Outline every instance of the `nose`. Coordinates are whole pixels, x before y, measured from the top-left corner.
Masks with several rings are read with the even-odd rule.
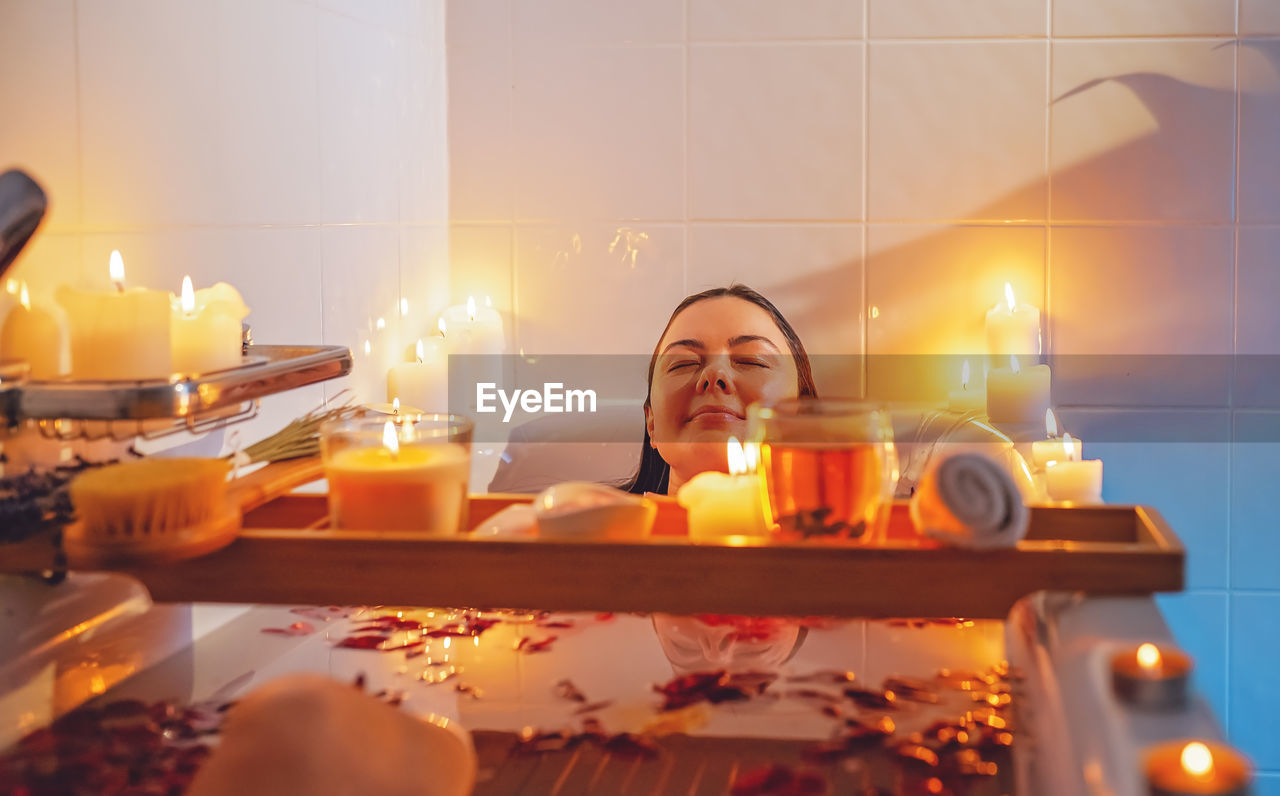
[[[722,363],[716,360],[710,360],[700,374],[697,386],[697,391],[700,395],[715,390],[727,394],[734,393],[733,381],[729,371]]]

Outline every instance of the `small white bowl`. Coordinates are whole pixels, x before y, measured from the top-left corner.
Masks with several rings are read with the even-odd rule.
[[[646,538],[650,534],[657,511],[656,503],[646,498],[624,492],[618,489],[590,482],[573,481],[555,485],[538,494],[532,502],[537,516],[539,536],[546,538],[597,540],[638,540]]]

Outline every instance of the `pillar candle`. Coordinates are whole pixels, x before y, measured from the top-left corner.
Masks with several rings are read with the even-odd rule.
[[[225,283],[218,283],[211,287],[193,291],[190,276],[184,277],[181,296],[172,301],[171,318],[172,368],[175,373],[186,374],[210,373],[239,366],[242,362],[242,320],[249,312],[235,288]]]
[[[1033,463],[1037,468],[1042,469],[1051,461],[1070,461],[1073,450],[1077,455],[1083,442],[1068,433],[1059,438],[1056,417],[1050,408],[1046,413],[1046,439],[1032,442],[1032,453]]]
[[[478,307],[474,297],[469,297],[465,305],[455,305],[447,308],[441,317],[447,326],[447,340],[450,353],[462,355],[499,355],[505,352],[505,335],[503,322],[500,314],[490,306]]]
[[[993,423],[1021,423],[1036,422],[1044,417],[1050,403],[1050,368],[1046,365],[1036,365],[1024,368],[1020,366],[1016,356],[1010,355],[1010,368],[996,368],[991,370],[987,378],[987,415]]]
[[[963,362],[961,380],[961,389],[950,391],[948,406],[951,411],[964,413],[985,411],[986,406],[986,395],[984,391],[970,385],[970,364],[968,359]]]
[[[735,535],[763,536],[768,534],[772,524],[768,521],[762,498],[764,493],[760,477],[756,472],[745,472],[748,468],[742,447],[736,438],[730,438],[728,445],[729,474],[713,471],[699,473],[677,490],[677,502],[687,510],[689,535],[691,539],[706,540]]]
[[[124,289],[124,267],[119,252],[111,252],[110,277],[117,287],[111,292],[84,290],[62,285],[57,292],[57,299],[67,313],[70,335],[71,377],[83,380],[122,380],[167,379],[171,376],[170,315],[169,292],[139,288]]]
[[[434,336],[425,340],[417,340],[414,361],[400,363],[393,366],[387,371],[387,400],[394,403],[398,398],[401,404],[414,407],[427,412],[448,412],[448,361],[445,338]]]
[[[1016,303],[1011,283],[1005,283],[1005,301],[996,305],[986,313],[985,329],[988,353],[1002,359],[1009,355],[1039,357],[1041,347],[1040,310],[1032,305]]]
[[[27,286],[23,283],[20,288],[20,303],[9,312],[0,331],[0,359],[24,360],[29,366],[31,380],[47,380],[56,376],[61,372],[61,329],[57,321],[51,313],[31,303]]]

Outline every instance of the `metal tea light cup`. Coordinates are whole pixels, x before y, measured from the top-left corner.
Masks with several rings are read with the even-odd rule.
[[[748,441],[759,448],[759,467],[769,513],[781,540],[825,538],[846,539],[869,545],[882,541],[888,523],[898,471],[889,413],[882,406],[849,399],[796,398],[765,404],[754,404],[748,408]]]
[[[455,534],[468,529],[468,496],[471,443],[474,425],[468,417],[446,414],[425,414],[412,417],[343,420],[325,424],[321,431],[321,450],[329,486],[330,524],[334,529],[372,531],[408,531],[432,535]]]

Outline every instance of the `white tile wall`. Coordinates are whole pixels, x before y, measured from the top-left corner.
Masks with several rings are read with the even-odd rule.
[[[1091,36],[1104,37],[1182,35],[1231,35],[1235,29],[1235,0],[1126,0],[1119,2],[1104,0],[1060,0],[1052,3],[1053,36]]]
[[[869,0],[869,36],[876,38],[1045,37],[1048,18],[1043,4],[1031,3],[1020,0],[984,0],[980,2],[956,3],[949,0]]]
[[[806,0],[782,5],[755,0],[694,0],[641,4],[455,0],[449,6],[451,217],[454,248],[486,253],[482,262],[452,276],[456,293],[512,285],[513,345],[532,351],[645,351],[680,296],[740,278],[775,299],[813,348],[851,353],[957,352],[982,347],[982,311],[999,300],[1004,280],[1046,311],[1045,340],[1055,368],[1055,401],[1100,437],[1085,452],[1107,459],[1107,498],[1148,502],[1165,512],[1191,546],[1189,595],[1162,603],[1180,640],[1200,659],[1198,683],[1233,726],[1243,691],[1265,681],[1269,658],[1238,623],[1230,589],[1280,590],[1280,578],[1253,564],[1248,549],[1273,547],[1259,479],[1239,474],[1271,455],[1228,445],[1233,406],[1275,409],[1280,367],[1232,376],[1231,352],[1270,352],[1280,338],[1275,261],[1280,151],[1280,5],[1270,0]],[[642,278],[619,272],[598,250],[620,225],[647,231],[656,245]],[[1071,368],[1071,353],[1201,354],[1199,359],[1140,359],[1144,377]],[[1256,710],[1241,724],[1257,749],[1265,723]],[[934,393],[955,386],[940,379],[911,389]],[[888,387],[873,374],[864,388],[879,395]]]
[[[868,220],[1042,220],[1046,217],[1044,101],[1048,45],[1042,41],[1004,41],[981,44],[933,41],[908,43],[874,42],[870,45],[867,166]]]
[[[420,316],[443,308],[449,299],[444,0],[381,0],[377,3],[224,0],[194,5],[145,0],[119,6],[94,0],[5,0],[0,13],[0,98],[7,110],[0,131],[0,167],[19,166],[34,174],[51,196],[51,215],[10,275],[30,282],[34,300],[50,304],[56,284],[106,285],[107,254],[118,247],[124,254],[129,284],[177,290],[185,273],[199,285],[225,280],[240,289],[250,307],[256,341],[266,343],[343,343],[356,349],[356,400],[383,400],[385,365]],[[265,400],[259,418],[235,429],[245,445],[320,404],[326,391],[318,386]],[[412,297],[415,314],[399,317],[400,295]],[[368,329],[380,314],[386,317],[385,331]],[[365,336],[371,339],[371,356],[362,354]]]
[[[696,219],[858,219],[862,217],[862,130],[863,44],[843,43],[826,46],[780,45],[765,47],[707,45],[690,48],[688,83],[688,153],[689,215]]]
[[[1058,220],[1228,221],[1232,220],[1235,131],[1234,49],[1214,39],[1187,41],[1066,41],[1053,44],[1051,156],[1052,216]]]
[[[847,39],[862,36],[864,22],[864,0],[802,0],[781,4],[767,0],[688,0],[688,36],[691,41],[724,41],[733,42],[802,39]]]

